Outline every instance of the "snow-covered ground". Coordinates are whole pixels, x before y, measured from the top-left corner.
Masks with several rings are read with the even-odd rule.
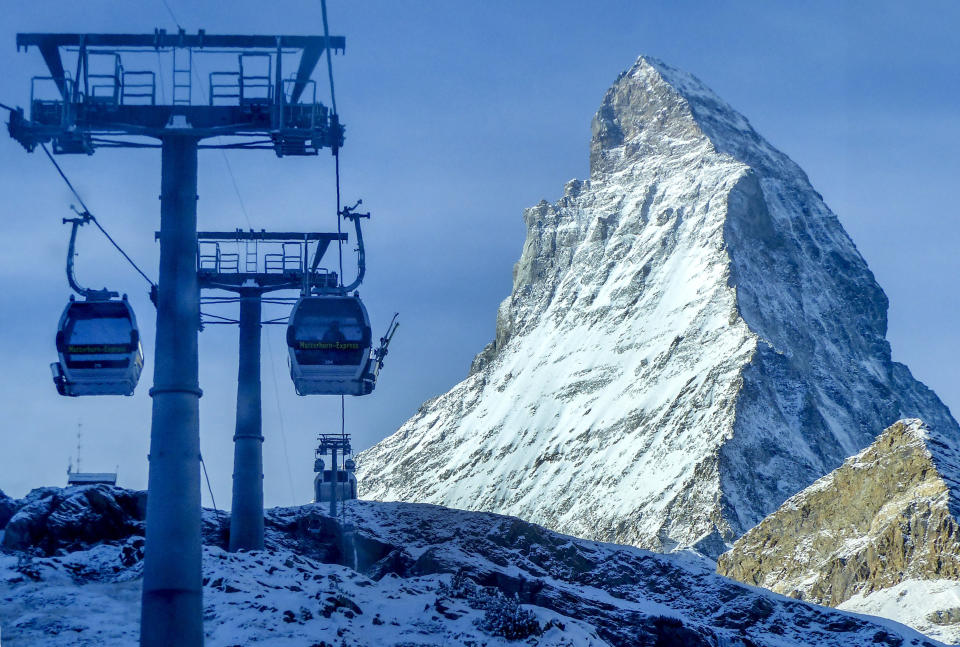
[[[463,600],[445,597],[442,588],[451,581],[450,574],[407,578],[389,575],[376,582],[344,566],[317,563],[286,550],[231,555],[216,547],[204,548],[204,596],[206,645],[217,647],[255,645],[284,647],[323,644],[357,646],[390,645],[475,645],[478,637],[491,647],[519,644],[502,637],[482,634],[475,625],[484,617],[484,611],[472,608]],[[20,577],[15,556],[0,555],[0,580],[5,581],[0,616],[5,646],[131,646],[137,645],[141,581],[135,569],[109,582],[78,583],[63,561],[35,560],[38,582],[27,578],[11,584]],[[545,647],[606,646],[590,625],[545,609],[527,605],[541,626],[550,626],[534,643]],[[72,554],[72,564],[96,559],[93,550]]]
[[[934,638],[953,644],[960,643],[960,582],[953,580],[922,580],[910,579],[891,587],[866,594],[858,594],[840,604],[838,608],[854,612],[889,618],[913,627]]]
[[[569,647],[666,645],[690,647],[895,647],[928,647],[941,645],[899,624],[807,604],[716,576],[710,561],[689,553],[659,555],[635,548],[574,539],[510,517],[448,509],[432,505],[352,501],[343,520],[332,520],[321,505],[268,510],[266,550],[232,555],[221,548],[222,534],[212,513],[206,514],[203,591],[207,645],[387,646],[436,645],[472,647],[526,644]],[[102,502],[130,494],[100,485],[96,497],[84,497],[82,488],[46,491],[18,512],[7,527],[31,527],[32,545],[6,546],[0,557],[0,621],[4,646],[135,645],[137,636],[143,539],[138,533],[139,512],[131,507],[127,534],[105,543],[73,540],[78,524],[97,528],[99,514],[83,502],[92,499]],[[346,521],[355,524],[352,544],[346,542]],[[55,527],[43,527],[47,518],[57,518]]]

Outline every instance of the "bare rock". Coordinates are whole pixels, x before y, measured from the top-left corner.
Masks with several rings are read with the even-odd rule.
[[[800,599],[835,606],[856,595],[890,587],[908,579],[947,579],[960,581],[960,526],[958,520],[960,457],[956,450],[959,438],[948,438],[930,429],[921,420],[909,419],[896,422],[865,450],[846,460],[843,465],[795,496],[743,536],[718,561],[718,573]]]

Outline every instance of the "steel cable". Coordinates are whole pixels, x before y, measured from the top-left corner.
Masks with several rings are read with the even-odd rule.
[[[48,158],[54,166],[83,209],[84,212],[113,246],[142,277],[150,284],[151,288],[156,288],[156,283],[152,281],[110,235],[99,222],[97,218],[93,215],[71,182],[44,143],[40,144]]]
[[[200,458],[201,464],[213,507],[218,520],[220,526],[222,532],[224,527],[221,517],[221,514],[216,504],[205,463],[201,453]]]

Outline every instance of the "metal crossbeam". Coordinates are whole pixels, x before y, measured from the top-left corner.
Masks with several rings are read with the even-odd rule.
[[[345,233],[319,233],[315,232],[307,233],[285,232],[247,231],[240,230],[232,232],[198,232],[197,236],[200,241],[213,241],[230,242],[238,240],[287,241],[293,242],[310,241],[347,241],[349,236]],[[156,232],[155,236],[159,237],[159,232]]]
[[[336,434],[320,434],[318,437],[319,445],[316,451],[317,455],[324,455],[332,449],[338,449],[347,453],[351,453],[350,435]]]
[[[183,29],[172,34],[158,28],[151,34],[55,33],[18,33],[17,49],[38,48],[51,76],[34,78],[33,82],[52,83],[60,94],[56,101],[31,95],[29,113],[19,109],[11,114],[8,130],[30,152],[40,143],[52,142],[55,153],[91,154],[98,147],[150,147],[141,138],[163,138],[173,129],[200,140],[214,137],[243,138],[248,141],[227,140],[202,147],[273,149],[278,156],[317,155],[322,148],[337,150],[343,145],[344,129],[334,114],[310,92],[304,92],[322,55],[345,50],[344,36],[242,35],[187,34]],[[194,105],[182,96],[191,94],[193,79],[182,77],[194,66],[179,68],[174,60],[174,90],[167,105],[156,104],[156,72],[149,70],[122,70],[119,52],[154,51],[222,52],[233,51],[241,54],[241,71],[211,72],[210,105]],[[94,55],[113,55],[121,72],[110,76],[112,93],[99,93],[87,83],[103,75],[91,74],[88,58]],[[243,76],[242,56],[265,56],[274,63],[264,76]],[[300,53],[297,71],[293,79],[283,79],[283,57]],[[215,96],[212,87],[218,74],[236,84],[235,92]],[[65,69],[63,56],[68,53],[77,57],[76,79]],[[245,81],[254,92],[253,96],[244,96]],[[257,93],[267,87],[264,97]]]
[[[202,271],[197,274],[202,289],[215,289],[234,292],[241,292],[253,290],[264,293],[273,291],[296,290],[303,288],[303,273],[300,269],[283,273],[217,273],[210,271]],[[337,277],[336,273],[314,275],[310,281],[310,286],[321,290],[334,291],[337,287]]]
[[[66,98],[65,73],[59,49],[63,47],[103,47],[126,48],[199,48],[281,49],[288,48],[303,50],[292,94],[292,103],[297,102],[323,51],[345,52],[345,37],[302,36],[290,35],[271,36],[261,35],[207,35],[203,29],[194,34],[188,34],[182,30],[176,33],[169,33],[165,30],[159,29],[152,34],[135,34],[27,33],[17,34],[16,41],[17,48],[38,47],[62,97]]]
[[[204,29],[195,34],[188,34],[184,32],[170,33],[163,29],[159,29],[150,34],[64,33],[18,33],[16,39],[17,48],[26,48],[30,46],[45,47],[121,47],[164,48],[170,47],[267,49],[288,48],[302,49],[311,48],[345,52],[345,36],[330,36],[329,41],[323,36],[281,35],[276,36],[260,35],[220,35],[206,34]]]
[[[89,136],[119,136],[128,135],[160,138],[168,131],[174,117],[182,118],[182,129],[201,138],[220,136],[271,136],[276,134],[277,124],[269,110],[255,110],[241,106],[119,105],[109,111],[84,103],[71,103],[76,122],[71,128]],[[55,124],[41,121],[27,121],[13,112],[12,119],[13,128],[27,131],[38,141],[47,141],[61,134],[64,130],[59,115]],[[301,131],[301,138],[312,137],[315,146],[329,146],[337,134],[329,131],[328,117],[322,114],[314,128],[288,125],[282,130],[292,134]],[[286,113],[292,112],[296,107],[285,103]],[[124,140],[114,139],[113,144],[124,145]],[[239,146],[232,143],[229,147],[253,147],[248,144]],[[313,132],[320,134],[317,139]]]
[[[307,286],[327,290],[336,288],[338,284],[338,274],[312,271],[304,266],[304,246],[312,242],[316,244],[316,252],[322,257],[333,241],[347,242],[347,233],[309,232],[270,232],[238,229],[233,231],[214,231],[198,232],[198,277],[202,289],[216,289],[241,293],[264,293],[282,290],[301,289]],[[240,271],[238,266],[232,264],[224,270],[222,258],[233,256],[232,252],[221,256],[219,243],[235,243],[248,241],[275,243],[289,243],[297,245],[301,256],[295,266],[291,266],[285,261],[281,261],[282,265],[271,272],[269,267],[264,267],[264,271]],[[202,255],[203,243],[214,244],[214,252],[208,255]],[[159,231],[154,235],[159,239]]]

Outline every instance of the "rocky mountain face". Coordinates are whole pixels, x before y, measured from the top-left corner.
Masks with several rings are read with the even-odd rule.
[[[373,499],[415,501],[510,514],[577,536],[662,550],[693,546],[713,557],[790,497],[869,444],[877,432],[902,417],[919,416],[942,433],[960,433],[947,408],[902,365],[892,361],[886,334],[887,300],[857,249],[800,168],[759,136],[745,119],[695,78],[652,58],[640,58],[608,91],[593,121],[589,181],[569,181],[557,203],[542,202],[524,212],[527,234],[511,294],[498,308],[495,340],[478,355],[466,380],[426,404],[394,434],[358,457],[361,496]]]
[[[526,644],[547,647],[806,647],[937,647],[943,645],[897,623],[820,607],[744,585],[715,574],[709,562],[690,554],[658,555],[639,549],[574,539],[510,517],[416,504],[351,501],[342,519],[332,519],[321,505],[267,510],[265,550],[228,554],[224,549],[229,521],[208,510],[204,515],[204,610],[206,642],[210,647],[265,644],[334,647],[435,645],[503,647]],[[5,641],[21,646],[136,645],[143,551],[142,520],[139,504],[144,495],[104,485],[62,489],[48,488],[30,496],[14,517],[31,538],[0,550],[0,621]],[[106,532],[103,540],[75,534],[82,524]]]
[[[899,421],[884,431],[871,446],[845,461],[843,465],[792,498],[738,540],[718,561],[718,573],[800,599],[836,607],[858,596],[857,608],[869,608],[870,594],[900,586],[897,592],[900,599],[909,595],[917,582],[953,582],[954,599],[932,605],[919,599],[900,605],[905,612],[912,608],[925,610],[912,625],[960,641],[960,544],[960,453],[957,435],[939,433],[915,419]]]

